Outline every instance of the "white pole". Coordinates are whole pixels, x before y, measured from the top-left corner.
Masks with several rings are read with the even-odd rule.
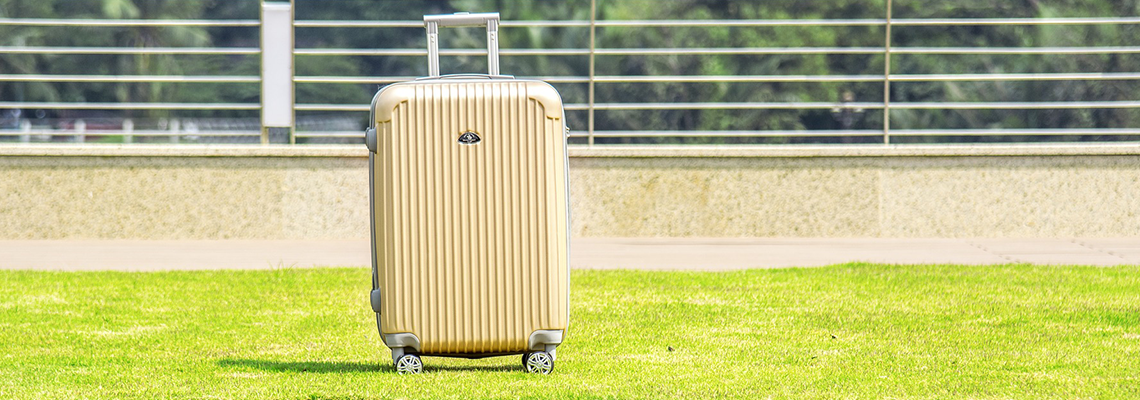
[[[134,125],[132,119],[125,119],[122,126],[123,132],[123,142],[127,144],[133,143],[133,135]]]
[[[86,121],[80,119],[75,122],[74,128],[76,133],[73,140],[77,143],[81,143],[85,142]]]
[[[20,119],[20,130],[22,133],[20,136],[20,141],[24,143],[30,142],[30,138],[31,124],[30,120],[26,119]]]
[[[294,117],[294,85],[293,78],[294,70],[293,57],[294,43],[293,10],[290,2],[263,2],[262,7],[261,36],[261,106],[262,144],[269,144],[269,128],[283,128],[288,130],[289,143],[293,143]]]
[[[170,131],[172,132],[171,139],[171,143],[178,144],[180,140],[178,133],[180,129],[180,119],[172,119],[170,123]]]

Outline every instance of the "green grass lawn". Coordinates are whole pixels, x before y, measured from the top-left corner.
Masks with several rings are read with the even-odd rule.
[[[1140,398],[1140,267],[895,266],[859,264],[807,269],[756,270],[724,273],[690,272],[578,271],[573,273],[571,330],[551,376],[522,373],[518,356],[471,360],[425,357],[425,374],[396,376],[386,348],[381,344],[367,300],[369,273],[366,269],[287,269],[263,271],[128,273],[108,272],[86,273],[0,271],[0,398],[260,398],[315,399],[397,398],[771,398],[784,399],[839,398],[996,398]]]

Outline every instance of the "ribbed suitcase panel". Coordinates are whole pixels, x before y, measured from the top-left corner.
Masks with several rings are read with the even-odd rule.
[[[382,333],[412,332],[421,340],[422,352],[431,354],[516,352],[525,350],[530,332],[541,329],[566,329],[568,322],[568,296],[566,175],[563,120],[552,117],[531,91],[552,89],[537,82],[491,81],[483,82],[412,84],[414,96],[397,105],[390,121],[379,121],[375,192],[378,264],[383,300],[381,317]],[[483,140],[475,145],[458,144],[457,138],[466,131],[476,132]]]

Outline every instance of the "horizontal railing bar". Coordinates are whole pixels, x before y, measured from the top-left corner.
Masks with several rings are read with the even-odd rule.
[[[349,48],[300,48],[294,50],[294,55],[319,56],[427,56],[427,49],[371,49]],[[589,49],[500,49],[500,55],[512,56],[529,55],[589,55]],[[486,49],[441,49],[439,55],[452,56],[475,56],[488,54]]]
[[[814,137],[861,136],[882,136],[882,130],[774,130],[770,131],[595,131],[595,137],[601,137]],[[160,130],[137,130],[130,132],[119,130],[88,130],[81,133],[86,135],[99,136],[127,135],[140,136],[260,136],[260,131],[199,131],[195,132]],[[363,138],[364,132],[350,131],[307,132],[299,131],[294,134],[297,138]],[[27,135],[52,136],[73,136],[79,133],[73,130],[54,130],[8,131],[0,130],[0,137]],[[585,137],[589,135],[584,132],[580,133],[572,132],[570,137]]]
[[[423,21],[405,20],[374,21],[348,20],[294,20],[294,27],[301,28],[401,28],[422,28],[425,26]],[[503,26],[502,22],[499,26]]]
[[[913,81],[1014,81],[1021,80],[1036,81],[1059,80],[1129,80],[1140,79],[1140,73],[996,73],[994,74],[898,74],[889,76],[891,80],[900,82]]]
[[[882,75],[737,75],[733,76],[719,75],[676,75],[642,76],[595,76],[595,82],[618,83],[659,82],[871,82],[884,80]]]
[[[296,104],[293,110],[300,111],[362,111],[366,112],[370,110],[370,104]]]
[[[424,21],[408,20],[378,21],[343,20],[298,20],[294,22],[294,27],[309,28],[424,28]],[[515,20],[513,21],[501,21],[499,27],[588,27],[591,23],[587,20]]]
[[[882,81],[883,77],[879,75],[743,75],[736,76],[725,75],[664,75],[660,76],[595,76],[595,82],[616,83],[659,82],[864,82]],[[298,83],[390,83],[414,80],[420,77],[412,76],[361,77],[320,76],[298,76],[293,80]],[[589,77],[577,76],[563,76],[531,77],[526,78],[558,83],[585,83],[590,81]]]
[[[595,103],[594,110],[659,110],[712,109],[830,109],[838,107],[870,109],[884,109],[883,103],[865,102],[839,103],[829,102],[687,102],[652,103],[642,102],[640,103]],[[1094,101],[1090,102],[894,102],[891,107],[895,109],[1053,109],[1102,108],[1140,108],[1140,101]],[[0,102],[0,108],[86,109],[232,109],[241,110],[260,109],[260,104],[242,103],[82,103],[60,102]],[[370,106],[366,104],[296,104],[295,111],[368,111]],[[576,103],[565,104],[566,110],[584,110],[589,108],[588,104]]]
[[[294,76],[294,83],[335,83],[358,84],[377,84],[401,82],[414,80],[421,77],[415,76],[388,76],[372,77],[350,76]]]
[[[830,109],[838,107],[870,109],[884,109],[883,103],[863,102],[840,103],[828,102],[710,102],[694,103],[684,102],[662,103],[647,103],[595,103],[595,110],[656,110],[679,109]],[[1065,109],[1088,108],[1140,108],[1140,101],[1094,101],[1092,102],[891,102],[891,109]],[[576,109],[588,109],[588,105],[571,103],[564,107],[569,110]]]
[[[755,105],[764,103],[658,103],[653,104],[639,103],[596,103],[594,109],[689,109],[712,108],[766,108]],[[366,104],[296,104],[294,108],[297,111],[347,111],[368,112],[370,106]],[[570,103],[564,105],[564,109],[570,111],[587,110],[589,105],[582,103]],[[878,108],[882,108],[882,104],[876,104]],[[822,104],[835,104],[833,103],[818,103]],[[798,108],[796,107],[783,107],[787,108]],[[733,107],[734,104],[739,107]],[[753,105],[749,107],[744,105]]]
[[[1140,129],[1136,128],[1075,128],[1063,129],[1041,128],[1014,129],[1009,129],[891,129],[891,135],[910,136],[1015,136],[1038,135],[1046,136],[1067,135],[1140,135]]]
[[[794,137],[881,136],[882,130],[760,130],[756,131],[736,130],[714,131],[672,131],[668,130],[650,131],[613,131],[595,130],[593,136],[599,137]],[[1140,135],[1140,128],[1026,128],[1022,129],[891,129],[892,135],[909,136],[1030,136],[1034,135],[1049,136],[1074,135],[1082,136],[1103,135]],[[136,130],[129,132],[121,130],[85,130],[82,134],[94,136],[124,135],[141,136],[232,136],[255,137],[260,135],[260,131],[228,131],[206,130],[199,131],[143,130]],[[349,131],[299,131],[294,134],[298,137],[315,138],[323,137],[332,138],[363,138],[363,132]],[[0,130],[0,137],[6,137],[26,135],[49,136],[73,136],[80,133],[73,130],[40,130],[27,131],[11,130]],[[572,131],[570,137],[588,137],[586,132]]]
[[[618,20],[596,21],[597,27],[613,26],[640,27],[647,26],[688,26],[692,27],[707,26],[872,26],[885,24],[885,20],[881,19],[728,19],[724,20]],[[373,28],[420,28],[424,26],[422,21],[409,20],[397,21],[365,21],[343,20],[300,20],[295,22],[295,27],[331,27],[338,28],[342,27]],[[549,20],[543,21],[531,20],[529,21],[504,21],[500,22],[500,27],[590,27],[590,20]]]
[[[743,20],[730,19],[726,20],[615,20],[597,21],[596,26],[752,26],[877,26],[886,24],[885,19],[775,19]],[[930,25],[1046,25],[1140,24],[1140,17],[1093,17],[1091,18],[968,18],[946,19],[904,19],[892,18],[891,24],[905,26]]]
[[[655,130],[637,131],[633,130],[623,131],[603,131],[595,130],[592,136],[599,137],[811,137],[815,136],[822,137],[851,136],[882,136],[882,130],[760,130],[756,131],[738,130],[709,131]],[[579,133],[571,131],[571,137],[589,137],[587,132]]]
[[[650,26],[673,27],[762,26],[878,26],[885,25],[885,19],[730,19],[714,20],[612,20],[596,21],[596,27],[643,27]],[[1092,25],[1115,24],[1140,24],[1140,17],[1079,17],[1075,18],[970,18],[892,19],[892,25],[901,26],[961,25]],[[414,20],[390,21],[317,20],[295,20],[295,27],[423,28],[423,22]],[[591,22],[585,20],[559,20],[533,21],[502,21],[500,27],[589,27]]]
[[[601,56],[660,55],[806,55],[827,54],[872,55],[882,54],[885,49],[874,47],[794,47],[742,48],[627,48],[595,49],[593,54]],[[890,49],[891,54],[920,55],[1079,55],[1102,54],[1133,54],[1140,51],[1140,47],[1130,46],[1107,46],[1103,47],[1029,47],[1021,48],[1011,47],[991,48],[969,47],[894,47]],[[427,56],[427,50],[415,49],[296,49],[293,54],[301,56]],[[589,49],[499,49],[499,56],[580,56],[589,55]],[[478,56],[487,55],[487,50],[479,49],[451,49],[439,51],[441,56]]]
[[[891,54],[998,54],[1002,55],[1025,54],[1107,54],[1140,53],[1140,46],[1083,46],[1081,47],[892,47]]]
[[[714,54],[845,54],[878,54],[883,52],[884,48],[874,47],[783,47],[761,48],[748,48],[740,47],[738,48],[600,48],[595,50],[596,55],[628,55],[639,54],[662,55]]]
[[[865,47],[805,47],[801,48],[661,48],[595,49],[595,55],[621,55],[642,54],[665,55],[700,54],[878,54],[883,52],[883,48]],[[343,48],[337,49],[303,48],[294,50],[295,55],[317,56],[427,56],[427,50],[415,49],[355,49]],[[590,55],[589,49],[500,49],[501,56],[569,55]],[[440,51],[440,55],[449,56],[478,56],[487,54],[486,49],[449,49]]]
[[[188,131],[183,129],[178,131],[164,130],[136,130],[131,132],[132,135],[145,136],[261,136],[261,131],[230,131],[210,130]],[[89,131],[85,134],[93,134],[97,135],[104,131]],[[126,134],[127,132],[119,130],[119,134]]]
[[[1078,17],[1074,18],[945,18],[921,19],[893,18],[891,24],[897,26],[919,26],[942,25],[1093,25],[1116,24],[1140,24],[1140,17]]]
[[[883,75],[674,75],[644,76],[640,75],[624,76],[596,76],[594,80],[599,83],[710,82],[882,82]],[[1037,81],[1062,80],[1133,80],[1140,79],[1140,73],[1008,73],[1006,74],[897,74],[889,76],[892,81],[906,82],[927,81],[1016,81],[1020,80]],[[296,76],[295,83],[324,83],[381,84],[416,80],[418,76],[345,77],[339,76]],[[525,77],[556,83],[582,83],[589,82],[590,78],[582,76],[548,76],[546,77]],[[0,75],[0,80],[4,80],[4,75]]]
[[[53,46],[0,46],[0,54],[6,53],[11,54],[260,54],[260,48],[230,47],[205,48],[201,47],[75,47]]]
[[[882,75],[743,75],[736,76],[698,75],[663,75],[661,76],[595,76],[595,82],[875,82],[884,80]],[[1127,80],[1140,79],[1140,73],[1010,73],[1008,74],[898,74],[890,75],[891,81],[983,81],[992,80],[996,81],[1015,80]]]
[[[885,24],[885,19],[730,19],[714,20],[616,20],[596,21],[597,26],[746,26],[876,26]],[[63,19],[41,18],[0,18],[0,25],[49,26],[259,26],[261,21],[254,19]],[[1078,17],[1074,18],[964,18],[892,19],[892,25],[903,26],[953,25],[1063,25],[1140,24],[1140,17]],[[414,20],[380,21],[337,20],[298,20],[293,22],[295,27],[324,27],[423,28],[423,22]],[[591,22],[585,20],[518,20],[501,22],[501,27],[589,27]]]
[[[662,55],[717,54],[759,55],[772,54],[878,54],[883,52],[883,48],[865,47],[802,47],[798,48],[663,48],[641,49],[596,49],[595,55]],[[186,47],[89,47],[1,46],[0,53],[13,54],[236,54],[260,54],[259,48],[208,48]],[[990,54],[1003,55],[1026,54],[1113,54],[1140,53],[1140,46],[1104,46],[1100,47],[1047,47],[1013,48],[939,47],[893,47],[892,54]],[[294,50],[294,55],[313,56],[426,56],[426,50],[412,49],[330,49],[304,48]],[[499,55],[512,56],[528,56],[551,55],[558,56],[589,55],[589,49],[501,49]],[[472,56],[485,55],[487,50],[475,49],[453,49],[439,51],[442,56]]]
[[[134,130],[129,132],[122,130],[86,130],[80,133],[73,130],[60,129],[62,130],[42,130],[18,131],[4,130],[0,131],[0,136],[16,136],[27,135],[50,136],[73,136],[79,134],[94,136],[112,136],[119,135],[142,136],[152,136],[156,137],[167,136],[260,136],[260,131],[217,131],[213,130],[193,131],[189,131],[181,130],[177,131],[165,130]]]
[[[597,130],[593,132],[595,137],[671,137],[694,136],[737,137],[765,137],[844,136],[881,136],[883,130],[782,130],[760,131],[601,131]],[[1062,135],[1140,135],[1140,129],[1132,128],[1124,128],[1054,129],[1042,128],[1039,129],[891,129],[891,135],[916,136],[976,136],[981,135],[1010,136],[1047,135],[1051,136]],[[588,137],[587,133],[572,132],[570,137]],[[690,136],[690,132],[698,133]]]
[[[882,19],[732,19],[716,20],[606,20],[596,21],[596,25],[600,27],[643,27],[650,26],[673,27],[679,26],[688,27],[743,26],[866,26],[883,25],[886,21]]]
[[[167,109],[190,110],[259,110],[262,105],[254,103],[135,103],[127,102],[105,103],[67,102],[0,102],[0,108],[50,109],[103,109],[107,110],[144,109]]]
[[[350,76],[346,77],[336,76],[298,76],[294,78],[294,82],[299,83],[335,83],[358,84],[378,84],[411,81],[420,78],[419,76],[390,76],[370,77]],[[534,77],[527,76],[526,79],[535,79],[557,83],[585,83],[589,81],[589,77],[562,76]]]
[[[1072,101],[1068,102],[891,102],[891,109],[1071,109],[1086,108],[1093,109],[1116,108],[1140,108],[1140,101]]]
[[[364,131],[298,131],[293,134],[299,138],[357,138],[364,139]]]
[[[699,102],[673,102],[667,103],[660,102],[656,103],[594,103],[594,110],[669,110],[678,109],[682,110],[691,109],[830,109],[842,105],[832,102]],[[850,103],[843,103],[842,106],[851,108],[880,109],[885,106],[881,103],[865,102],[854,102]],[[565,105],[564,109],[571,110],[589,109],[588,104],[572,103]]]
[[[595,54],[602,55],[620,55],[643,54],[666,55],[703,54],[879,54],[884,52],[884,48],[870,47],[791,47],[787,48],[648,48],[644,49],[632,48],[612,48],[596,49]],[[1021,48],[1005,47],[982,48],[978,47],[892,47],[891,52],[901,54],[1098,54],[1121,53],[1140,53],[1140,46],[1101,46],[1099,47],[1025,47]]]
[[[675,102],[673,103],[595,103],[595,110],[653,110],[676,109],[829,109],[839,107],[871,109],[884,109],[883,103],[859,102],[844,103],[824,102],[711,102],[697,103]],[[891,109],[1066,109],[1089,108],[1140,108],[1140,101],[1094,101],[1092,102],[891,102]],[[588,105],[571,103],[564,107],[569,110],[588,109]]]
[[[206,82],[225,83],[260,82],[260,76],[185,76],[163,75],[64,75],[30,74],[25,75],[13,74],[0,74],[0,81],[48,82]]]
[[[0,18],[0,25],[47,26],[176,26],[260,26],[260,21],[256,19],[129,19],[59,19],[37,18]]]

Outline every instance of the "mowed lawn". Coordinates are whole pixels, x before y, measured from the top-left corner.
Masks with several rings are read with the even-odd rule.
[[[413,377],[394,374],[387,349],[381,344],[367,300],[369,270],[358,268],[132,273],[0,272],[0,398],[40,399],[196,398],[345,399],[368,398],[563,398],[936,399],[1140,398],[1140,267],[906,266],[854,264],[820,268],[708,272],[577,271],[572,274],[572,327],[551,376],[522,373],[518,356],[471,360],[425,357],[425,373]]]

